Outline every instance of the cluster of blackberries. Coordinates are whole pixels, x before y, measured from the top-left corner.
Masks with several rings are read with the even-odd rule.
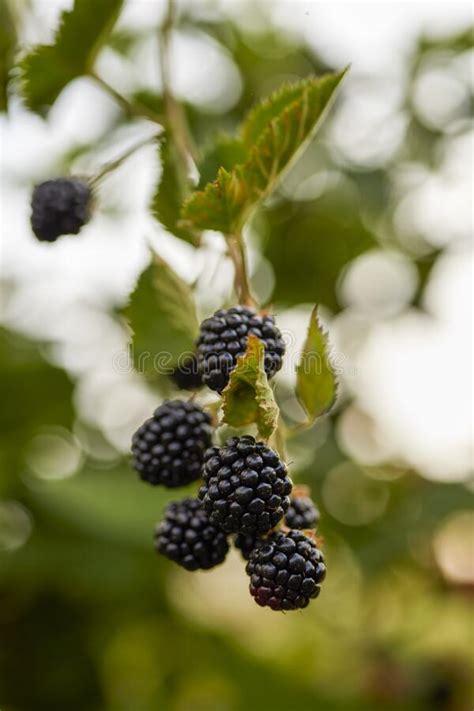
[[[211,317],[202,322],[196,345],[196,355],[189,355],[175,369],[171,377],[177,387],[182,389],[193,390],[205,385],[214,391],[221,392],[229,382],[230,375],[237,363],[238,357],[245,354],[249,335],[255,335],[263,343],[265,351],[264,366],[266,374],[270,378],[281,369],[285,346],[281,333],[275,324],[274,317],[268,314],[260,314],[248,307],[238,305],[225,310],[219,310]]]
[[[33,191],[31,205],[32,209],[31,220],[32,230],[39,241],[54,242],[60,236],[70,234],[77,234],[90,218],[92,207],[92,192],[88,183],[84,180],[77,178],[57,178],[59,179],[48,180],[36,186]]]
[[[168,487],[185,485],[202,477],[204,481],[197,498],[189,498],[169,504],[155,534],[155,547],[159,552],[188,570],[209,569],[223,562],[229,549],[229,537],[233,535],[234,543],[248,562],[246,570],[250,578],[250,591],[257,603],[279,611],[305,607],[318,594],[325,572],[323,557],[311,536],[296,529],[314,527],[318,518],[317,510],[307,496],[291,495],[293,487],[285,465],[274,451],[250,436],[231,437],[223,447],[210,446],[212,433],[210,416],[194,402],[176,400],[163,403],[134,435],[132,445],[133,464],[142,479],[154,485],[161,484]],[[273,530],[282,520],[290,529]]]

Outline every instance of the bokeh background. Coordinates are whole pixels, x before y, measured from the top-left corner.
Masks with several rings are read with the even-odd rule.
[[[216,571],[189,574],[156,556],[151,545],[153,526],[174,494],[140,484],[126,461],[131,434],[163,397],[130,368],[126,357],[128,333],[118,314],[148,260],[150,244],[193,284],[202,317],[229,299],[232,270],[220,234],[208,233],[199,251],[167,233],[149,214],[148,205],[161,170],[154,147],[144,147],[103,183],[97,215],[81,233],[52,245],[35,242],[28,223],[31,185],[57,174],[90,172],[154,129],[146,119],[128,120],[113,100],[87,79],[76,80],[63,91],[46,118],[26,111],[13,77],[7,88],[10,110],[0,116],[2,162],[0,388],[1,415],[0,502],[0,707],[2,711],[244,711],[380,711],[467,711],[471,708],[473,555],[472,468],[472,123],[473,84],[472,13],[469,3],[260,2],[196,0],[182,3],[171,49],[173,89],[184,104],[198,145],[210,145],[217,130],[233,131],[250,105],[285,81],[353,65],[322,133],[246,230],[253,284],[262,302],[273,305],[293,353],[301,345],[312,304],[318,302],[330,333],[342,385],[335,413],[289,443],[293,479],[309,485],[319,506],[329,572],[320,598],[302,613],[278,614],[257,607],[248,594],[243,562],[234,554]],[[162,2],[129,0],[97,65],[101,75],[122,93],[153,103],[161,90],[156,35],[163,13]],[[29,46],[52,39],[59,14],[70,2],[3,0],[0,38],[5,62]],[[289,421],[300,418],[291,390],[294,374],[289,366],[277,379],[277,398]]]

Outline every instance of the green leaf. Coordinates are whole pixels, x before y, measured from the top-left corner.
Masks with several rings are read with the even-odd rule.
[[[246,157],[246,149],[241,139],[233,137],[223,133],[216,136],[212,144],[207,148],[202,159],[199,164],[200,180],[200,187],[204,187],[209,182],[215,179],[220,167],[230,170],[235,165],[245,161]]]
[[[25,101],[30,109],[37,111],[50,107],[67,84],[74,79],[91,71],[97,54],[105,42],[122,8],[123,0],[75,0],[73,9],[62,14],[54,45],[38,45],[21,61],[20,66]]]
[[[29,440],[43,427],[58,426],[71,428],[74,417],[74,411],[72,403],[73,383],[65,372],[49,363],[44,356],[44,344],[36,343],[0,327],[0,397],[2,403],[9,403],[0,409],[0,498],[6,486],[19,484],[19,473],[24,465],[23,454]]]
[[[242,135],[248,154],[246,161],[236,165],[229,171],[222,167],[219,171],[216,180],[191,196],[183,206],[182,215],[184,221],[200,229],[212,229],[227,233],[233,233],[239,230],[256,204],[270,194],[297,154],[313,135],[333,95],[345,72],[326,75],[319,79],[312,77],[280,90],[249,115],[242,128]]]
[[[156,380],[162,375],[169,372],[183,353],[194,351],[194,341],[197,335],[199,326],[191,289],[171,268],[161,257],[154,255],[152,263],[141,275],[128,305],[124,311],[133,333],[132,345],[134,362],[138,371],[143,373],[151,380]]]
[[[329,363],[329,347],[327,335],[319,321],[316,306],[312,312],[306,340],[300,361],[297,367],[297,377],[296,394],[311,421],[329,411],[335,401],[337,393],[337,381]]]
[[[276,428],[279,414],[279,409],[274,397],[273,392],[264,369],[264,345],[255,335],[249,335],[246,353],[237,359],[237,365],[231,374],[229,382],[223,392],[223,422],[235,427],[240,427],[256,423],[260,434],[264,439],[268,439]]]
[[[166,136],[161,142],[160,156],[162,165],[162,173],[160,181],[151,203],[151,211],[155,218],[172,234],[192,244],[197,246],[200,240],[199,233],[179,224],[181,206],[185,196],[183,189],[183,182],[180,178],[178,158],[173,144]]]
[[[12,15],[12,11],[7,2],[1,2],[0,5],[0,110],[3,111],[7,109],[8,103],[8,96],[7,89],[10,76],[10,72],[13,66],[15,50],[17,40],[14,21]]]

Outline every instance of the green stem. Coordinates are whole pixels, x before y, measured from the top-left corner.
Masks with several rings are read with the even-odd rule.
[[[186,183],[195,183],[198,173],[196,165],[198,158],[198,154],[190,133],[185,113],[181,103],[177,101],[173,94],[171,87],[169,56],[169,49],[171,33],[175,18],[175,0],[168,0],[166,14],[160,29],[159,48],[163,95],[167,128],[171,135],[180,161],[180,168]]]
[[[133,117],[139,117],[146,118],[162,126],[165,124],[165,117],[155,112],[147,106],[139,102],[134,102],[134,104],[116,90],[101,77],[92,70],[89,75],[105,92],[109,94],[128,116]]]
[[[240,303],[244,305],[254,307],[257,303],[252,293],[249,280],[245,247],[244,241],[241,232],[227,236],[228,253],[234,264],[234,286]]]

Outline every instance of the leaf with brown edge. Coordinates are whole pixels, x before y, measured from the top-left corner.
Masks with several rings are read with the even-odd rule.
[[[329,362],[330,350],[327,335],[319,321],[316,305],[312,312],[307,335],[300,361],[297,367],[297,376],[296,393],[299,400],[311,421],[328,412],[334,404],[337,394],[337,381]]]
[[[271,436],[277,426],[279,411],[273,392],[264,369],[264,344],[255,335],[249,335],[246,353],[238,358],[236,367],[231,374],[229,382],[222,394],[223,398],[223,422],[234,427],[240,427],[255,423],[261,436],[266,440]]]

